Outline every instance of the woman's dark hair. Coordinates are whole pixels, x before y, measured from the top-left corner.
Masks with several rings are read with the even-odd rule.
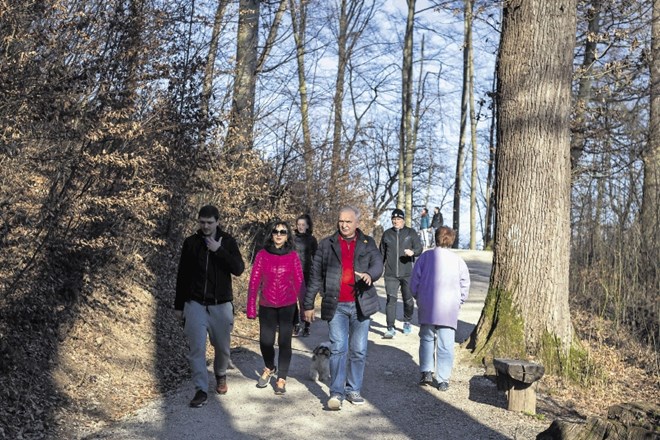
[[[311,235],[313,231],[313,227],[312,220],[309,214],[301,214],[296,220],[296,225],[298,220],[305,220],[308,226],[307,233]]]
[[[456,231],[446,226],[442,226],[436,230],[435,237],[436,245],[443,248],[450,248],[453,244],[455,240],[456,236]]]
[[[287,250],[292,250],[294,245],[293,241],[293,237],[292,230],[290,226],[286,221],[279,219],[275,219],[268,224],[265,230],[266,234],[264,242],[264,247],[275,247],[272,231],[276,229],[278,226],[282,226],[286,228],[287,232],[287,239],[282,248],[282,249]]]

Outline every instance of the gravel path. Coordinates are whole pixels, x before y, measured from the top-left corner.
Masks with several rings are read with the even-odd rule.
[[[263,366],[257,344],[250,344],[231,354],[235,367],[228,374],[229,393],[223,397],[210,392],[208,404],[200,409],[189,409],[188,403],[194,393],[191,383],[184,384],[179,390],[156,401],[114,426],[91,435],[86,439],[237,439],[379,439],[531,439],[549,426],[550,422],[507,411],[505,397],[490,380],[484,377],[482,369],[469,365],[458,350],[449,392],[440,392],[429,387],[419,387],[417,325],[411,335],[398,334],[393,340],[383,340],[385,313],[378,313],[371,326],[368,359],[362,393],[367,403],[358,407],[345,402],[340,412],[327,410],[325,404],[328,394],[328,385],[308,380],[307,373],[311,350],[319,343],[327,339],[327,324],[319,319],[312,324],[312,336],[305,338],[294,338],[294,355],[287,384],[287,393],[283,396],[274,395],[272,387],[258,389],[255,385]],[[471,269],[472,285],[470,297],[460,312],[457,340],[462,341],[468,336],[480,316],[488,283],[492,253],[483,251],[459,251]],[[381,281],[379,291],[384,312],[385,296]],[[209,379],[214,387],[214,380],[209,373]],[[399,303],[398,314],[403,312]]]

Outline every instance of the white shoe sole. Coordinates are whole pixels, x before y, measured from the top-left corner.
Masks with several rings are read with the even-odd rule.
[[[328,408],[332,410],[337,410],[341,409],[342,403],[340,399],[335,397],[333,397],[329,399],[328,404]]]

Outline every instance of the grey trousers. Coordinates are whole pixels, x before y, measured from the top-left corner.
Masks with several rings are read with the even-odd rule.
[[[192,374],[192,378],[195,389],[207,392],[208,388],[208,374],[206,366],[206,339],[208,334],[214,349],[214,374],[218,376],[225,375],[230,361],[230,338],[234,320],[233,313],[233,306],[231,302],[215,305],[205,306],[193,301],[187,301],[184,307],[185,326],[184,330],[189,343],[189,352],[188,357]]]
[[[409,277],[402,277],[398,278],[394,277],[385,277],[385,288],[387,296],[386,309],[386,322],[388,329],[393,328],[395,324],[397,301],[399,287],[400,287],[403,301],[404,308],[403,321],[406,322],[411,322],[414,310],[414,300],[409,285]]]

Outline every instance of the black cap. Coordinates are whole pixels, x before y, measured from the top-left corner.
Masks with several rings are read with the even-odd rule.
[[[400,218],[404,219],[405,218],[404,211],[400,209],[394,209],[392,212],[392,218]]]

